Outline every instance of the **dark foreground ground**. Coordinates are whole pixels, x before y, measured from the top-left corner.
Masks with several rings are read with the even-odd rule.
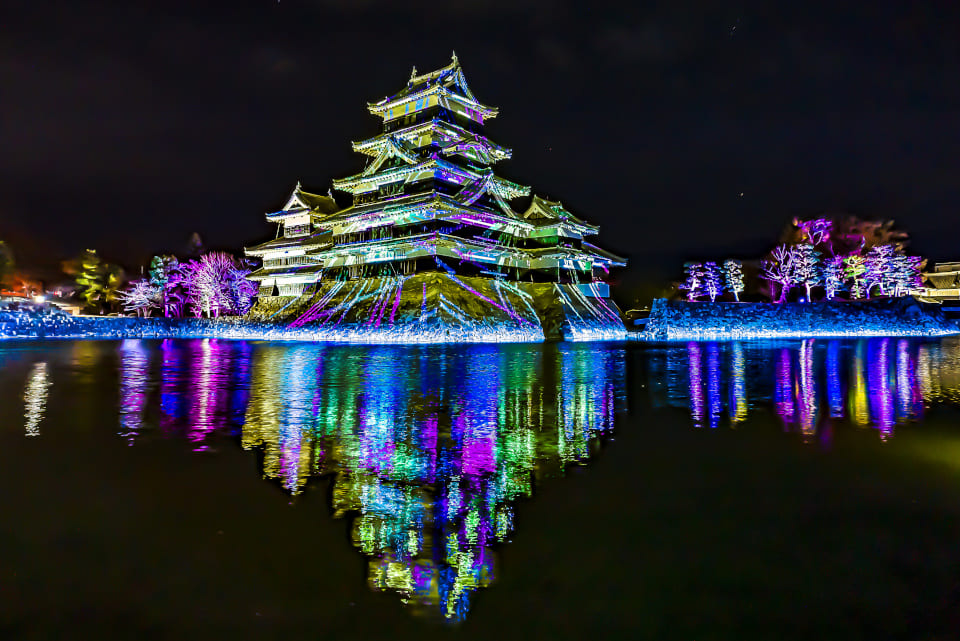
[[[873,430],[837,429],[830,449],[802,444],[760,412],[739,430],[695,430],[681,411],[647,408],[636,380],[635,401],[616,436],[590,464],[538,489],[533,499],[519,505],[513,542],[501,548],[496,583],[479,592],[467,622],[455,628],[413,617],[393,594],[374,594],[365,586],[363,558],[349,542],[347,522],[330,516],[327,481],[316,482],[294,500],[261,477],[256,457],[225,437],[211,452],[195,453],[181,440],[160,440],[130,448],[114,435],[115,425],[76,425],[74,408],[107,416],[111,397],[86,396],[50,409],[43,437],[25,439],[18,414],[0,410],[0,639],[283,639],[382,638],[547,639],[620,638],[679,639],[956,639],[960,633],[960,423],[955,412],[939,410],[923,426],[901,428],[892,442],[882,444]]]

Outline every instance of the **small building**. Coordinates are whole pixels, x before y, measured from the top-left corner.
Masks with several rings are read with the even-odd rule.
[[[918,289],[915,295],[921,300],[929,302],[960,301],[960,262],[944,262],[935,264],[933,270],[921,274],[926,286]]]

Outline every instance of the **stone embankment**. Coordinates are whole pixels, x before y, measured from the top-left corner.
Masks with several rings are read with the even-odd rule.
[[[0,307],[0,339],[75,338],[121,339],[128,338],[260,338],[272,339],[295,338],[286,334],[282,328],[265,324],[248,323],[235,318],[212,319],[184,318],[180,319],[79,316],[72,316],[48,305],[19,304]]]
[[[775,338],[845,337],[864,336],[942,336],[960,333],[960,327],[943,316],[938,305],[921,303],[910,297],[864,301],[833,301],[777,304],[755,303],[670,301],[657,298],[653,303],[645,331],[637,335],[637,339],[653,341],[732,340]]]

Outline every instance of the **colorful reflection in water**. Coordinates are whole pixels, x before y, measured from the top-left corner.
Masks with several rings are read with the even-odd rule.
[[[466,616],[472,592],[491,583],[496,572],[492,546],[507,540],[513,526],[513,501],[531,494],[535,478],[559,473],[565,465],[586,462],[599,437],[612,429],[615,410],[623,404],[624,358],[622,350],[576,346],[507,350],[497,347],[352,349],[299,346],[265,347],[254,354],[250,398],[242,440],[244,448],[263,448],[264,474],[296,494],[313,475],[333,474],[333,509],[336,516],[353,518],[351,534],[354,545],[369,557],[368,580],[373,589],[395,591],[414,609],[458,620]]]
[[[496,575],[494,547],[507,541],[514,526],[514,502],[532,494],[535,483],[591,458],[601,438],[613,429],[615,412],[625,407],[625,354],[623,348],[585,345],[387,347],[252,343],[211,340],[173,341],[125,340],[110,349],[89,350],[91,343],[80,343],[73,356],[72,383],[97,387],[104,381],[90,375],[95,370],[118,373],[117,434],[130,446],[145,446],[155,438],[183,438],[195,451],[211,451],[239,442],[243,448],[262,452],[263,475],[296,495],[314,478],[326,475],[332,479],[332,514],[349,520],[352,543],[367,559],[367,579],[372,589],[396,593],[416,611],[457,621],[465,617],[476,589],[489,585]],[[26,433],[37,435],[50,383],[46,362],[37,362],[29,374],[24,392]]]
[[[806,441],[829,440],[831,421],[839,418],[861,427],[876,429],[881,440],[893,437],[895,426],[922,419],[925,407],[946,401],[960,402],[960,341],[953,339],[928,342],[912,339],[874,338],[855,341],[810,339],[793,343],[692,343],[683,348],[660,348],[650,350],[646,366],[655,405],[686,406],[696,427],[743,423],[751,409],[769,406],[789,431],[797,431]]]

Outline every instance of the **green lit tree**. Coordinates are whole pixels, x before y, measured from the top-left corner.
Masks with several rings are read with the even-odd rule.
[[[105,276],[103,288],[103,307],[108,311],[118,311],[122,303],[121,295],[123,286],[126,280],[124,270],[119,265],[105,264]]]
[[[160,308],[162,316],[169,316],[169,295],[176,284],[177,276],[176,272],[179,265],[178,259],[174,256],[170,255],[159,255],[153,257],[150,264],[148,272],[149,278],[149,283],[155,287],[159,295],[160,301]]]
[[[863,298],[865,293],[863,277],[866,271],[866,267],[864,262],[864,258],[858,254],[851,254],[843,258],[844,270],[844,276],[850,283],[850,289],[851,297],[855,299]]]
[[[86,249],[79,256],[64,263],[63,269],[66,274],[72,277],[76,286],[75,295],[83,303],[84,309],[88,313],[101,310],[104,300],[104,291],[107,278],[107,267],[94,249]]]

